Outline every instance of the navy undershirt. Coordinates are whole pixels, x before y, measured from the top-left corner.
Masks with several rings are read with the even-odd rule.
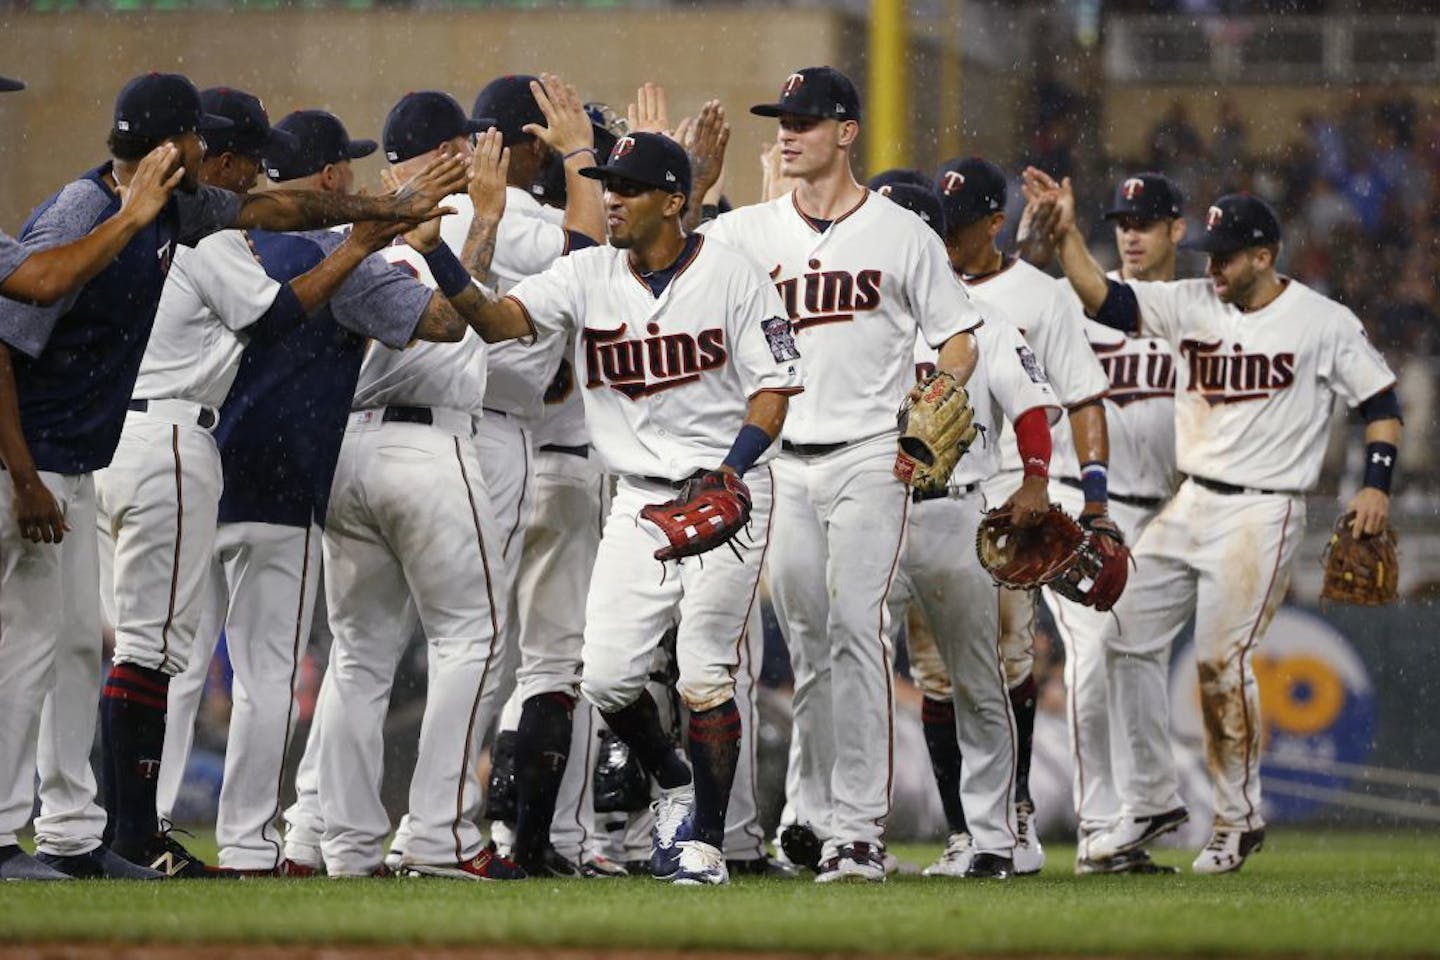
[[[658,298],[682,267],[688,262],[701,241],[699,234],[692,234],[686,237],[681,251],[675,260],[667,267],[648,273],[637,271],[638,275],[652,291],[652,295]]]

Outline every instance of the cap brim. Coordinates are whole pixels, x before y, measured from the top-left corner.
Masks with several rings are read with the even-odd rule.
[[[582,175],[589,178],[603,181],[609,178],[613,178],[625,180],[652,188],[678,194],[684,192],[676,187],[676,185],[656,183],[638,178],[631,173],[607,164],[598,166],[584,168],[578,172]]]
[[[1223,254],[1234,253],[1247,248],[1247,246],[1260,246],[1264,243],[1247,244],[1239,243],[1232,240],[1216,237],[1207,233],[1203,233],[1196,238],[1182,241],[1179,245],[1181,249],[1197,251],[1212,254]]]
[[[464,133],[469,134],[476,134],[485,132],[498,126],[498,121],[492,118],[486,117],[481,117],[477,118],[470,118],[465,121],[464,128]]]
[[[805,116],[820,119],[837,119],[833,114],[818,110],[797,108],[793,105],[788,105],[776,103],[754,105],[750,109],[751,113],[758,116],[776,118],[784,115]]]
[[[347,149],[347,153],[350,159],[358,159],[366,157],[376,152],[378,145],[377,141],[366,139],[350,140]]]
[[[0,77],[0,92],[15,92],[25,89],[25,84],[21,81],[4,77]]]
[[[228,118],[214,114],[202,113],[199,122],[199,130],[204,131],[214,131],[230,129],[234,126],[234,122]]]
[[[261,149],[277,146],[286,149],[293,150],[298,149],[300,142],[296,136],[288,131],[271,127]]]

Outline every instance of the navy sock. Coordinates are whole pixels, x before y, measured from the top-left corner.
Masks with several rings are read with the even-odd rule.
[[[1017,733],[1016,802],[1031,800],[1029,779],[1033,749],[1034,732],[1037,704],[1037,686],[1033,673],[1009,691],[1016,722]]]
[[[927,696],[922,699],[922,721],[925,740],[949,832],[956,833],[968,831],[960,790],[962,756],[957,734],[955,705],[952,700],[938,700]]]
[[[574,699],[561,693],[548,693],[525,699],[516,733],[516,783],[517,809],[513,859],[520,861],[540,855],[548,843],[559,789],[566,767],[571,736]]]
[[[643,691],[636,701],[618,711],[602,714],[612,732],[623,740],[647,772],[665,789],[679,787],[691,782],[691,773],[675,751],[660,723],[657,707],[649,691]]]
[[[726,815],[740,750],[741,718],[735,701],[731,699],[717,707],[690,714],[688,744],[695,785],[695,798],[693,823],[695,839],[723,849]]]
[[[169,677],[160,671],[123,663],[112,667],[102,692],[102,733],[106,758],[104,769],[109,781],[105,789],[109,817],[108,830],[115,842],[138,841],[148,838],[157,832],[156,789],[164,741]]]

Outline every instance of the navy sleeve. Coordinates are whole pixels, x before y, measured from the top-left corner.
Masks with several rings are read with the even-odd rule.
[[[295,325],[307,318],[304,308],[287,280],[279,289],[271,305],[261,317],[251,324],[244,328],[243,335],[251,341],[274,341],[294,329]]]
[[[1140,312],[1137,298],[1134,291],[1129,285],[1109,278],[1107,297],[1092,319],[1106,326],[1128,333],[1135,333],[1139,331]]]
[[[566,230],[567,239],[566,244],[566,253],[568,253],[595,246],[597,242],[587,235],[573,230]]]
[[[232,226],[238,215],[242,200],[240,195],[227,190],[202,184],[194,194],[177,191],[173,194],[179,216],[179,227],[178,242],[188,246],[193,246],[206,236]]]

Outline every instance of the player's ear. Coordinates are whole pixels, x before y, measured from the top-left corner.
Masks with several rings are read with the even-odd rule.
[[[1170,222],[1170,239],[1173,245],[1178,245],[1183,239],[1186,233],[1187,226],[1184,218],[1176,218]]]
[[[853,144],[858,137],[858,123],[852,120],[848,120],[839,122],[838,135],[838,143],[840,146],[847,147]]]
[[[670,194],[667,197],[663,211],[663,215],[667,218],[679,215],[685,208],[688,200],[684,194]]]
[[[1005,221],[1005,214],[1002,212],[997,212],[990,215],[990,220],[988,230],[988,236],[992,241],[998,236],[1002,229]]]

